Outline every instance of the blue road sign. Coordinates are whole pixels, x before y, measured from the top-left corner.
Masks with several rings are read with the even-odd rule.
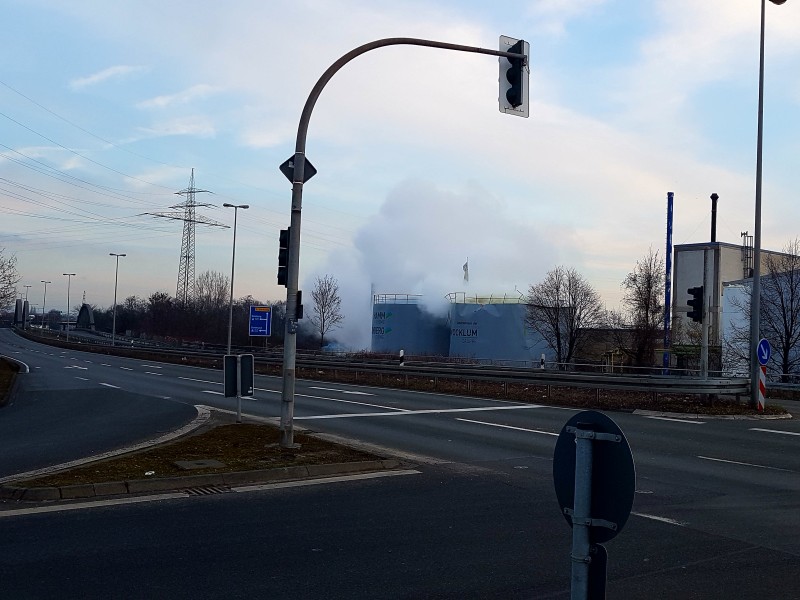
[[[757,349],[757,355],[760,365],[766,365],[769,360],[771,356],[771,347],[769,343],[766,339],[762,338],[759,343]]]
[[[271,306],[250,306],[250,311],[249,334],[252,337],[267,337],[271,335]]]

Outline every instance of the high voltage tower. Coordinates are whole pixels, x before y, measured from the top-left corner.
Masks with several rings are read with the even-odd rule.
[[[228,226],[201,215],[196,214],[195,209],[199,207],[211,207],[215,205],[204,203],[199,205],[194,198],[196,193],[211,193],[207,190],[202,190],[194,188],[194,170],[192,169],[189,186],[185,189],[174,193],[185,196],[184,202],[168,207],[175,210],[174,212],[144,213],[157,217],[179,220],[184,222],[183,234],[177,281],[176,299],[179,304],[184,305],[191,301],[194,296],[195,272],[195,227],[197,223],[214,227],[230,228]]]

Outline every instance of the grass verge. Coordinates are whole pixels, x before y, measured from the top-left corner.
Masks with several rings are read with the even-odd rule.
[[[223,424],[197,434],[146,450],[93,463],[64,472],[13,483],[22,487],[58,487],[77,484],[173,477],[257,470],[294,466],[330,464],[373,460],[385,458],[295,432],[294,441],[301,446],[296,449],[286,449],[279,446],[279,430],[275,426],[243,423],[239,424]],[[225,466],[211,467],[187,470],[177,465],[177,461],[210,461],[218,461]]]

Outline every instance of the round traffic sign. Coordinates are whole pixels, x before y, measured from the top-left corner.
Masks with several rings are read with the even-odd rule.
[[[757,349],[757,355],[760,365],[766,365],[769,360],[771,356],[771,347],[767,339],[762,338],[759,342]]]
[[[574,510],[576,451],[576,437],[572,430],[576,428],[614,436],[618,441],[599,439],[592,440],[592,473],[591,510],[590,515],[593,520],[602,520],[614,524],[613,528],[594,525],[590,527],[590,541],[595,544],[603,543],[615,537],[626,523],[632,508],[635,491],[635,467],[630,447],[623,433],[613,420],[601,413],[594,411],[584,411],[575,415],[564,425],[556,443],[553,462],[553,475],[556,494],[561,510],[571,527],[572,519],[565,509]]]

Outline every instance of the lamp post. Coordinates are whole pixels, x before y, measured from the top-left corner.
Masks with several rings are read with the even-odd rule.
[[[230,289],[229,314],[227,354],[231,355],[232,322],[232,310],[233,304],[234,282],[235,260],[236,232],[238,209],[248,209],[250,205],[235,205],[228,203],[224,203],[222,207],[230,208],[234,208],[233,246],[232,255],[231,280]]]
[[[47,285],[53,282],[49,281],[41,280],[41,281],[44,285],[43,303],[42,316],[42,329],[44,329],[44,321],[46,313],[45,311],[46,309],[46,295]]]
[[[113,316],[112,321],[112,347],[115,346],[116,318],[117,290],[119,258],[127,256],[124,253],[120,254],[113,253],[109,253],[110,256],[116,257],[115,281],[114,292]]]
[[[74,273],[63,273],[63,275],[68,277],[68,284],[67,307],[67,315],[66,336],[66,340],[69,341],[70,312],[70,295],[71,277],[77,275]]]
[[[30,285],[24,285],[25,289],[26,287],[25,294],[25,300],[27,303],[28,299],[28,291],[30,287],[33,287]]]
[[[761,209],[762,185],[763,111],[764,65],[765,12],[766,8],[766,0],[761,0],[760,35],[760,51],[758,97],[757,130],[757,153],[756,176],[754,248],[753,281],[751,293],[750,320],[750,365],[751,391],[750,406],[758,406],[760,371],[760,366],[757,354],[758,345],[760,340],[761,246]],[[774,4],[779,5],[784,4],[787,0],[769,0]]]

